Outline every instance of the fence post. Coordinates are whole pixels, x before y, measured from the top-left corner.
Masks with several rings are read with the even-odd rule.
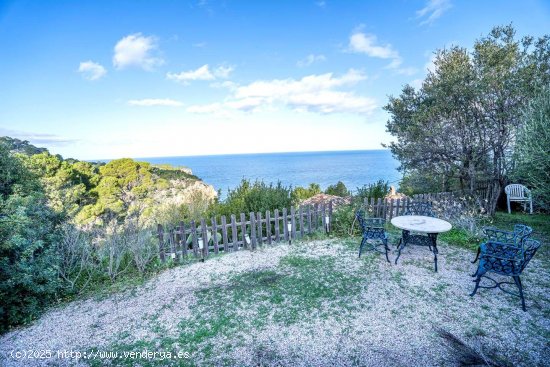
[[[289,236],[287,222],[288,222],[287,217],[287,210],[288,209],[284,208],[281,210],[283,211],[282,216],[283,214],[283,226],[284,240],[287,241],[289,240]]]
[[[251,250],[255,250],[257,243],[256,224],[255,216],[254,212],[250,212],[249,217],[250,215],[250,227],[251,235],[250,233],[251,245]]]
[[[290,236],[292,240],[296,239],[296,218],[295,208],[293,207],[290,208],[291,222],[291,231]]]
[[[245,215],[244,213],[240,213],[241,227],[242,234],[243,248],[247,249],[248,248],[248,244],[246,240],[246,220]]]
[[[299,214],[300,232],[300,237],[303,238],[305,233],[304,228],[303,207],[301,204],[299,207]]]
[[[329,217],[328,230],[330,233],[332,223],[333,211],[333,202],[332,199],[329,203],[328,216]]]
[[[275,234],[275,241],[278,242],[280,241],[280,220],[279,211],[280,210],[276,209],[274,211],[274,216]]]
[[[180,229],[181,249],[181,255],[183,258],[187,258],[187,249],[188,251],[187,244],[187,237],[185,237],[185,225],[182,220],[180,223]]]
[[[157,227],[159,243],[159,254],[161,262],[165,262],[164,243],[163,232],[163,226],[160,224],[158,224]]]
[[[207,235],[207,228],[205,219],[201,219],[201,229],[202,235],[201,233],[203,245],[203,257],[205,258],[208,256],[209,252],[209,247],[208,249],[209,243]]]
[[[312,218],[311,209],[311,205],[308,205],[307,207],[307,211],[308,229],[308,234],[311,234],[312,232]]]
[[[321,212],[322,220],[321,218],[323,229],[323,231],[327,232],[326,212],[326,206],[324,202],[321,207]]]
[[[217,235],[217,223],[215,215],[211,220],[212,226],[212,235],[214,247],[214,251],[216,255],[217,254],[219,253],[219,245]]]
[[[257,223],[258,227],[257,229],[258,239],[258,243],[259,245],[263,244],[263,231],[262,220],[262,216],[261,212],[258,212],[257,215]]]
[[[227,224],[227,220],[224,214],[221,217],[222,235],[222,239],[224,246],[224,252],[228,252],[228,239]]]
[[[399,216],[401,201],[398,197],[396,204],[396,211],[395,216]]]
[[[232,241],[233,251],[238,251],[238,234],[236,222],[236,218],[235,214],[231,214],[231,223]]]
[[[266,212],[266,230],[267,244],[271,246],[272,240],[271,223],[271,219],[270,212],[268,209]]]
[[[198,241],[196,228],[196,224],[194,220],[192,220],[191,223],[191,230],[192,242],[193,252],[195,257],[198,257]]]

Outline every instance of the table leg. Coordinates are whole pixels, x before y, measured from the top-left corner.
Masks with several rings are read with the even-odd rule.
[[[438,271],[437,258],[438,251],[437,246],[436,239],[437,241],[437,233],[428,233],[428,237],[430,238],[431,242],[430,250],[432,251],[434,255],[434,259],[435,271],[436,273]]]
[[[401,237],[397,246],[398,250],[398,254],[395,260],[395,264],[397,264],[397,262],[401,254],[402,249],[406,246],[407,240],[408,237],[410,232],[405,230],[403,230],[402,233],[402,237]]]

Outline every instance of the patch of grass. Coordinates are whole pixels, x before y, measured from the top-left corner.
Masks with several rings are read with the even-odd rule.
[[[438,240],[440,240],[452,245],[471,250],[476,250],[482,240],[478,237],[473,235],[467,231],[463,229],[458,228],[454,228],[447,232],[442,233],[438,236]]]

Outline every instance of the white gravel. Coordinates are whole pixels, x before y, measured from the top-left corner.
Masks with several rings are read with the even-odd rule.
[[[433,273],[433,258],[427,249],[415,247],[405,249],[397,265],[387,263],[383,255],[369,254],[358,260],[356,253],[342,244],[343,240],[336,239],[289,245],[281,244],[254,252],[244,251],[169,270],[135,290],[106,299],[75,302],[63,308],[52,310],[31,326],[8,333],[0,338],[0,353],[6,366],[64,364],[67,360],[47,360],[21,361],[8,357],[11,350],[85,350],[91,347],[107,347],[115,342],[125,333],[124,342],[154,340],[160,337],[176,335],[179,323],[191,317],[195,300],[194,292],[199,289],[226,284],[233,274],[263,269],[277,270],[280,258],[289,254],[306,257],[335,256],[339,271],[361,276],[365,280],[347,309],[335,300],[327,300],[320,308],[295,324],[285,325],[270,319],[258,331],[251,326],[258,309],[266,304],[256,304],[238,311],[238,320],[244,327],[230,338],[220,334],[205,343],[216,345],[220,352],[208,357],[200,353],[190,356],[197,365],[221,365],[228,362],[242,366],[368,366],[375,365],[402,366],[417,365],[430,366],[453,365],[457,362],[434,331],[439,326],[486,353],[493,352],[516,365],[545,365],[550,359],[548,336],[550,332],[549,308],[550,276],[547,263],[533,259],[522,278],[525,288],[528,311],[522,312],[519,299],[497,290],[480,290],[474,298],[469,297],[473,284],[468,274],[475,270],[470,262],[472,252],[442,244],[440,248],[438,273]]]

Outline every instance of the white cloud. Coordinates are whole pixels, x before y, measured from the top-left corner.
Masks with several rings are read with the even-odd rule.
[[[183,105],[183,103],[179,101],[171,99],[141,99],[139,100],[130,100],[129,99],[128,104],[134,106],[160,106],[179,107]]]
[[[214,74],[217,78],[221,78],[224,79],[228,78],[230,74],[234,71],[234,68],[231,66],[220,66],[214,70]]]
[[[164,63],[163,59],[153,56],[152,54],[158,47],[156,38],[152,36],[147,37],[140,34],[142,33],[135,33],[127,36],[118,41],[114,48],[113,65],[118,69],[122,69],[133,66],[142,68],[149,71],[154,69],[155,67]]]
[[[317,0],[316,5],[319,7],[323,9],[326,8],[326,1],[322,0],[319,1],[318,2]]]
[[[180,82],[186,85],[189,84],[189,81],[202,80],[215,80],[216,78],[227,79],[234,69],[233,67],[229,66],[220,66],[215,69],[211,72],[208,63],[202,66],[195,70],[185,71],[178,73],[167,73],[166,77],[168,79]]]
[[[418,71],[418,69],[414,67],[405,67],[403,68],[399,68],[396,70],[397,74],[405,75],[410,76],[416,74]]]
[[[432,24],[434,21],[440,17],[448,10],[452,7],[451,0],[427,0],[425,7],[417,11],[416,12],[417,18],[421,20],[420,25]]]
[[[434,52],[430,57],[428,61],[424,66],[425,71],[430,72],[435,72],[436,68],[435,63],[437,56]]]
[[[388,67],[389,68],[396,68],[400,66],[402,62],[402,60],[398,52],[389,44],[383,45],[377,44],[377,37],[372,34],[366,34],[360,31],[356,31],[350,36],[348,50],[349,52],[365,54],[369,56],[384,59],[390,59],[392,60]]]
[[[364,73],[351,69],[340,77],[334,77],[332,73],[306,76],[298,80],[290,78],[286,79],[262,80],[253,82],[247,85],[235,87],[231,96],[222,103],[189,107],[186,111],[197,113],[219,113],[223,110],[255,111],[265,108],[271,108],[277,105],[282,105],[295,110],[315,112],[325,114],[341,112],[363,114],[372,112],[377,106],[374,99],[357,95],[351,91],[344,91],[338,89],[351,86],[366,79]]]
[[[316,62],[321,62],[326,60],[326,58],[323,54],[318,55],[310,54],[305,58],[297,62],[297,66],[300,67],[306,67],[311,65]]]
[[[82,75],[85,79],[93,81],[93,80],[97,80],[101,78],[106,75],[107,71],[103,66],[90,60],[89,61],[81,62],[79,66],[78,72],[82,73]]]

